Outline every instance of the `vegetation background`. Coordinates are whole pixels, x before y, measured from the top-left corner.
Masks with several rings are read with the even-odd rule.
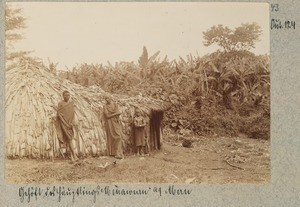
[[[202,57],[196,57],[189,54],[176,60],[169,61],[167,57],[162,60],[158,58],[159,51],[150,56],[145,45],[136,65],[134,62],[117,62],[113,65],[108,61],[108,65],[83,63],[67,71],[55,71],[54,64],[50,65],[50,69],[58,75],[85,87],[96,85],[109,92],[123,94],[131,96],[139,94],[169,102],[173,106],[165,113],[165,129],[170,129],[184,135],[195,133],[201,135],[226,135],[235,136],[239,133],[243,133],[252,138],[269,139],[270,135],[270,78],[269,55],[256,55],[250,52],[250,48],[255,47],[255,42],[259,40],[260,28],[255,22],[251,24],[244,24],[233,30],[222,25],[214,26],[203,33],[205,46],[216,44],[220,46],[220,50]]]
[[[171,107],[165,112],[164,127],[164,132],[174,132],[187,136],[192,134],[222,136],[235,136],[242,133],[253,139],[270,139],[270,76],[269,55],[256,55],[249,50],[255,46],[261,34],[261,27],[256,23],[245,23],[236,28],[232,29],[222,25],[215,25],[203,33],[204,46],[208,47],[214,44],[219,45],[219,50],[201,57],[188,54],[175,60],[170,60],[166,57],[162,59],[158,58],[160,51],[149,56],[146,45],[143,47],[138,62],[117,62],[113,64],[109,62],[105,65],[101,64],[91,64],[83,63],[71,68],[67,71],[59,70],[56,63],[49,61],[47,67],[50,71],[77,84],[85,86],[98,86],[108,92],[133,96],[138,94],[162,100],[170,103]],[[16,9],[6,6],[6,56],[8,69],[21,58],[27,58],[37,61],[37,58],[31,57],[30,51],[13,51],[13,43],[23,38],[20,30],[26,27],[26,20],[22,15],[22,9]]]

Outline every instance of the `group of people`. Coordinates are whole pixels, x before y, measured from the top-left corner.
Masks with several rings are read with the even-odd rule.
[[[75,143],[74,138],[75,128],[74,130],[75,124],[74,122],[75,110],[74,104],[71,100],[69,91],[63,91],[63,99],[58,105],[57,114],[58,138],[61,144],[65,144],[67,149],[70,151],[70,159],[74,162],[78,160],[78,156],[75,152]],[[104,116],[105,120],[105,126],[107,138],[107,156],[113,156],[118,159],[124,159],[122,140],[122,127],[121,123],[120,118],[121,113],[118,106],[111,97],[106,97],[106,103],[103,109]],[[133,120],[134,130],[134,136],[135,144],[137,148],[137,155],[144,155],[145,151],[144,149],[146,144],[146,121],[140,109],[136,108],[135,111],[135,115]]]

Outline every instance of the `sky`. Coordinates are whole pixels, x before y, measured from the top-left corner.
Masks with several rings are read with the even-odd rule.
[[[160,57],[164,58],[167,54],[169,60],[178,59],[180,55],[183,59],[189,54],[201,56],[217,50],[217,46],[204,47],[203,42],[203,32],[220,23],[233,29],[244,23],[257,22],[261,27],[263,32],[253,52],[257,54],[264,54],[269,53],[270,44],[269,31],[269,5],[265,3],[233,3],[171,2],[138,2],[123,3],[119,2],[82,2],[78,3],[70,2],[9,2],[13,7],[22,8],[22,13],[26,20],[27,28],[22,31],[26,38],[13,44],[15,50],[35,51],[31,55],[41,58],[47,64],[47,57],[53,62],[58,64],[58,69],[63,70],[84,63],[94,64],[101,63],[106,65],[108,60],[113,64],[120,61],[133,61],[137,62],[142,53],[143,46],[146,46],[149,56],[160,50]]]

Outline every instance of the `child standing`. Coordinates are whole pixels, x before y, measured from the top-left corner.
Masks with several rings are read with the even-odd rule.
[[[137,149],[137,155],[142,155],[144,154],[143,149],[145,146],[145,129],[146,123],[145,119],[142,115],[141,110],[137,108],[135,111],[134,124],[134,134],[135,142]]]

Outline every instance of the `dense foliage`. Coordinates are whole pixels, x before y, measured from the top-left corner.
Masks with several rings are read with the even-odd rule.
[[[239,133],[245,133],[252,137],[269,139],[269,99],[270,81],[269,60],[268,56],[257,56],[246,50],[220,51],[201,57],[196,57],[189,54],[185,59],[181,57],[177,60],[169,61],[166,57],[162,60],[158,59],[159,51],[150,57],[145,46],[143,52],[137,63],[131,62],[118,62],[114,66],[109,63],[107,66],[99,65],[82,64],[74,67],[72,71],[60,71],[59,75],[76,83],[86,86],[96,85],[110,92],[131,95],[135,95],[140,94],[163,100],[172,103],[172,107],[166,112],[165,124],[167,128],[171,128],[182,134],[197,133],[201,135],[208,135],[218,134],[235,136]]]

